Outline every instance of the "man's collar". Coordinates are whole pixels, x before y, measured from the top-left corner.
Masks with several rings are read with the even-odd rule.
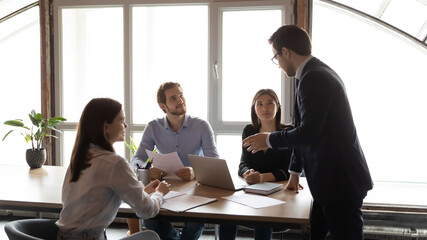
[[[188,118],[189,118],[188,114],[185,114],[184,122],[183,123],[183,127],[186,127],[187,129],[188,125]]]
[[[302,72],[307,62],[313,58],[313,56],[309,55],[311,56],[309,56],[302,61],[297,68],[295,76],[295,79],[301,79]]]
[[[171,129],[171,128],[168,121],[167,116],[165,116],[164,119],[164,128],[167,129]],[[183,124],[180,129],[183,127],[188,127],[188,114],[185,114],[185,115],[184,119]]]

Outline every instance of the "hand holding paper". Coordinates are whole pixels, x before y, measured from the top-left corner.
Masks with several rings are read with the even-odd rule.
[[[148,150],[146,150],[148,156],[155,167],[165,172],[166,172],[166,176],[170,177],[171,176],[175,176],[175,172],[179,170],[184,168],[184,166],[181,161],[177,153],[178,152],[174,152],[166,154],[162,154],[158,153]]]
[[[193,179],[194,179],[195,175],[193,170],[192,167],[185,167],[175,172],[175,175],[182,179],[182,180],[189,181]]]

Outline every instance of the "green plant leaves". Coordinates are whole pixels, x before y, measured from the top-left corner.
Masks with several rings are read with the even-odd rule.
[[[38,149],[40,148],[44,137],[52,137],[56,138],[57,137],[48,133],[48,129],[50,129],[57,132],[62,133],[61,131],[55,128],[58,125],[67,120],[61,117],[53,117],[49,119],[43,119],[42,115],[34,110],[32,110],[30,114],[28,114],[32,124],[31,128],[24,125],[23,120],[19,119],[5,121],[4,124],[10,126],[20,128],[21,133],[24,137],[27,143],[31,141],[34,150],[34,140]],[[12,132],[18,129],[11,129],[3,138],[3,140]]]
[[[125,146],[129,149],[131,150],[133,156],[134,155],[135,155],[136,150],[137,152],[137,147],[133,139],[131,138],[133,137],[129,137],[130,139],[130,144],[125,141],[124,142]]]
[[[32,140],[30,134],[27,134],[24,136],[27,143]]]
[[[66,119],[61,117],[53,117],[49,119],[48,122],[48,126],[52,126],[52,127],[57,125],[65,121],[66,121]]]
[[[40,126],[43,121],[42,115],[40,113],[36,113],[34,109],[33,111],[32,109],[31,114],[29,114],[29,117],[31,121],[34,126],[40,127]]]
[[[15,130],[11,130],[7,133],[6,133],[2,140],[3,142],[4,140],[10,133],[14,131]]]
[[[18,120],[9,120],[4,122],[4,124],[11,126],[20,127],[24,127],[24,125],[23,120],[20,120],[16,119]]]

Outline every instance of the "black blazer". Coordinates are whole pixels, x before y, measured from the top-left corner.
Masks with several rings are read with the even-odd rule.
[[[292,149],[268,149],[266,152],[260,151],[254,154],[247,151],[247,147],[242,147],[242,153],[238,173],[239,176],[243,177],[243,175],[247,170],[252,169],[261,173],[272,173],[277,181],[283,181],[288,180],[289,176],[288,170],[291,157],[292,153]],[[242,135],[242,139],[244,139],[259,132],[250,124],[245,126]]]
[[[328,66],[316,58],[311,58],[303,68],[301,79],[296,81],[296,87],[295,91],[296,99],[295,128],[288,131],[278,131],[271,134],[269,139],[273,148],[289,147],[294,148],[289,170],[300,172],[304,169],[308,184],[314,200],[319,203],[325,205],[356,198],[363,199],[366,195],[368,190],[372,189],[373,184],[363,152],[358,139],[350,107],[343,82],[337,74]]]

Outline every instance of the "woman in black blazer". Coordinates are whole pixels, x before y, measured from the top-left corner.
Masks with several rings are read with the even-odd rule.
[[[248,184],[255,184],[261,182],[271,182],[288,180],[289,176],[288,168],[292,153],[292,149],[268,149],[255,153],[248,152],[246,147],[242,147],[242,153],[238,173]],[[242,139],[259,132],[270,132],[291,129],[292,125],[284,125],[281,121],[281,105],[276,93],[271,89],[261,89],[254,96],[251,107],[251,117],[252,123],[245,126],[242,135]],[[237,225],[224,225],[223,223],[220,227],[220,232],[219,236],[220,240],[228,240],[235,239],[237,234]],[[254,240],[268,240],[272,238],[273,228],[262,226],[254,226]]]

